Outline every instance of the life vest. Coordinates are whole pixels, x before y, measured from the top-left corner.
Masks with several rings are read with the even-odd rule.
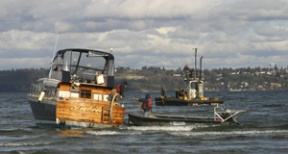
[[[148,102],[142,104],[141,108],[145,111],[151,111],[153,103],[152,104],[152,99],[151,98],[147,98]]]
[[[120,93],[120,88],[121,84],[119,84],[115,86],[114,89],[116,89],[117,93]]]

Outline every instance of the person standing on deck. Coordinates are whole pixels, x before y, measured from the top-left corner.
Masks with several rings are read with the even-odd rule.
[[[136,100],[143,103],[141,104],[143,105],[139,106],[139,108],[143,109],[144,113],[144,117],[149,117],[149,115],[152,111],[152,105],[153,103],[149,93],[148,92],[145,96],[145,98],[134,98],[134,100]]]
[[[119,95],[120,96],[116,97],[117,99],[120,98],[124,98],[125,97],[124,94],[126,88],[128,84],[125,80],[122,84],[120,84],[116,85],[112,91],[111,90],[110,96],[113,97],[117,92]]]

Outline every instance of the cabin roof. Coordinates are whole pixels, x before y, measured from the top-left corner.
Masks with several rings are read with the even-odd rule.
[[[114,59],[114,58],[113,54],[108,52],[97,50],[91,49],[77,48],[68,48],[66,49],[62,49],[58,51],[57,50],[57,54],[62,54],[66,52],[67,51],[77,51],[87,53],[90,51],[91,52],[96,53],[100,55],[108,55],[110,59]]]

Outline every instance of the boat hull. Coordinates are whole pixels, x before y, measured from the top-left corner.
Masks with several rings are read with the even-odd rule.
[[[56,111],[56,115],[57,121],[63,125],[68,126],[75,126],[88,128],[91,127],[99,128],[117,126],[121,126],[124,118],[125,112],[125,108],[118,106],[114,105],[111,107],[110,103],[96,102],[87,102],[81,101],[83,102],[74,101],[76,102],[63,101],[59,101],[57,104]]]
[[[75,100],[71,101],[72,100],[66,101],[60,101],[51,103],[50,101],[44,101],[40,102],[30,98],[29,103],[37,126],[44,128],[70,128],[74,127],[85,128],[104,128],[118,126],[122,126],[125,113],[125,108],[114,104],[111,108],[111,103],[95,102]]]
[[[42,103],[35,101],[31,101],[30,99],[29,103],[33,114],[33,116],[37,125],[38,126],[42,128],[52,128],[59,127],[59,126],[56,122],[56,105],[52,104]]]
[[[129,118],[128,125],[137,126],[172,126],[187,125],[191,125],[200,123],[211,124],[217,124],[221,123],[221,121],[217,121],[212,117],[199,117],[179,116],[174,116],[155,114],[150,114],[149,117],[145,117],[141,114],[137,113],[130,113],[128,114]]]
[[[190,106],[207,105],[212,105],[223,104],[223,101],[219,100],[186,100],[175,98],[165,98],[157,97],[159,98],[155,98],[156,106]]]

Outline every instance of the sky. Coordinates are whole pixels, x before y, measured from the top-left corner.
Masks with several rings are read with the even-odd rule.
[[[112,50],[115,57],[115,66],[129,67],[133,69],[140,69],[144,66],[151,67],[164,67],[168,69],[182,68],[187,63],[189,67],[194,67],[195,48],[197,48],[197,63],[203,55],[202,67],[206,69],[223,68],[269,67],[273,65],[280,67],[288,67],[288,0],[282,0],[154,0],[36,0],[0,0],[0,70],[35,68],[48,68],[53,57],[54,51],[67,48],[84,48],[108,51]]]

